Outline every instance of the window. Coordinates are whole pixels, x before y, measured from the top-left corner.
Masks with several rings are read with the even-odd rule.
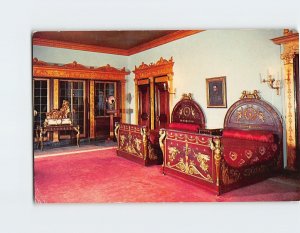
[[[95,116],[106,116],[106,110],[107,108],[106,103],[107,105],[106,101],[109,96],[114,96],[116,99],[116,82],[96,82],[95,85]]]
[[[80,127],[80,132],[83,133],[85,132],[85,123],[84,125],[85,113],[84,92],[84,82],[82,81],[60,81],[59,85],[60,89],[59,102],[59,106],[62,106],[63,100],[68,100],[70,104],[70,108],[71,112],[70,116],[74,126],[79,125]],[[64,135],[63,131],[61,134]]]
[[[42,126],[44,122],[46,117],[46,113],[48,110],[48,82],[47,80],[37,79],[38,80],[34,80],[33,85],[34,92],[33,101],[34,110],[36,111],[36,115],[34,117],[34,129],[38,128],[36,127],[38,126]]]

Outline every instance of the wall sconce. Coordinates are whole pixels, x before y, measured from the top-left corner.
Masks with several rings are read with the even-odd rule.
[[[280,94],[281,80],[276,80],[272,77],[274,76],[268,72],[267,79],[262,79],[261,74],[260,75],[260,79],[261,83],[267,83],[268,85],[271,89],[275,89],[278,96]]]

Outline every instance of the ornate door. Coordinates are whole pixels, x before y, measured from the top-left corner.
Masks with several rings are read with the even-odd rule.
[[[155,115],[154,113],[155,118],[154,123],[155,123],[154,128],[156,129],[163,128],[167,127],[167,125],[169,122],[169,97],[168,86],[167,82],[158,82],[160,83],[155,83],[155,89],[154,87],[155,95],[155,102],[154,100],[155,106]]]
[[[140,125],[147,126],[150,128],[151,119],[150,106],[150,88],[149,84],[144,84],[146,85],[139,85],[138,88],[138,99],[139,97],[138,105],[139,103],[138,112],[138,124]]]

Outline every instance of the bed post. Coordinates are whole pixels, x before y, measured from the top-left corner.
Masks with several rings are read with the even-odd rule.
[[[164,170],[165,162],[165,158],[164,160],[165,156],[164,144],[164,140],[166,136],[166,131],[164,129],[160,129],[159,132],[160,137],[159,138],[159,144],[162,152],[163,158],[162,168],[162,172],[165,176]]]
[[[115,130],[114,130],[117,142],[117,148],[119,149],[120,148],[119,141],[119,130],[120,124],[121,123],[117,122],[115,124]]]
[[[148,143],[147,136],[148,132],[146,127],[144,127],[146,126],[142,127],[140,133],[141,131],[142,138],[144,149],[144,158],[143,158],[146,166],[147,164],[148,148]]]
[[[215,162],[216,174],[216,186],[218,187],[218,191],[219,193],[220,179],[220,169],[221,151],[221,142],[220,138],[214,138],[212,142],[211,140],[211,148],[213,152]]]

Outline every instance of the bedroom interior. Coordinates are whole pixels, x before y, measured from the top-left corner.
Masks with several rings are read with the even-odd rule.
[[[300,201],[300,178],[299,91],[299,35],[295,30],[277,29],[236,30],[175,30],[151,31],[39,31],[32,34],[32,86],[34,166],[33,171],[34,197],[35,203],[122,202],[181,202],[240,201]]]

